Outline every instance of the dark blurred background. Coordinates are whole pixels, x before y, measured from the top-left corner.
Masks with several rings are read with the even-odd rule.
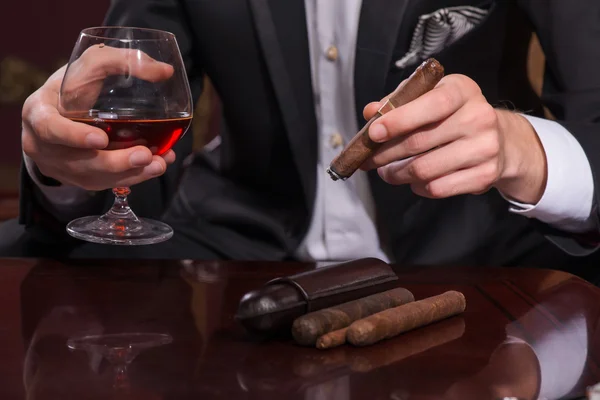
[[[105,13],[109,5],[109,0],[82,1],[74,0],[47,1],[43,0],[18,0],[2,6],[2,22],[0,26],[0,128],[1,142],[0,149],[0,220],[14,216],[17,211],[15,199],[18,195],[18,181],[21,158],[20,133],[22,104],[31,93],[41,86],[52,72],[67,62],[78,34],[82,28],[101,24]]]
[[[20,134],[22,104],[28,96],[44,83],[50,74],[68,61],[73,46],[81,29],[91,26],[101,25],[110,0],[83,1],[73,0],[22,0],[10,2],[10,6],[2,7],[2,22],[0,26],[0,131],[1,138],[0,153],[0,221],[15,217],[18,213],[18,184],[21,159]],[[214,114],[218,107],[218,100],[207,79],[206,84],[207,89],[197,104],[193,126],[194,143],[197,148],[202,145],[205,132],[215,128],[216,119],[207,117]],[[531,45],[529,72],[532,85],[538,94],[541,87],[544,59],[535,36]]]

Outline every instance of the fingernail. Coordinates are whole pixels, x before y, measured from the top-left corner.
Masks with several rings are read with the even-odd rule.
[[[87,146],[100,149],[106,147],[107,143],[106,138],[105,136],[97,133],[90,133],[85,138]]]
[[[130,162],[133,167],[140,167],[145,166],[149,164],[152,156],[149,153],[141,151],[136,151],[130,155]]]
[[[144,169],[149,174],[153,176],[157,175],[161,175],[164,171],[162,166],[160,162],[154,161]]]
[[[385,140],[387,136],[387,130],[383,124],[375,124],[370,127],[369,133],[372,140],[377,141]]]

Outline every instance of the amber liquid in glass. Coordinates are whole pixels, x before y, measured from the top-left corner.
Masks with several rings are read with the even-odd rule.
[[[161,155],[165,153],[179,140],[191,123],[191,116],[186,113],[176,113],[169,115],[154,116],[146,112],[140,113],[129,111],[121,112],[117,110],[108,112],[94,112],[85,116],[67,115],[70,120],[87,124],[102,129],[109,136],[109,143],[106,149],[111,150],[122,149],[140,145],[148,147],[156,155]]]

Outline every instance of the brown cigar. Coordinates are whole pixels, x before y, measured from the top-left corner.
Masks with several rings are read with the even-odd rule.
[[[391,340],[383,345],[370,347],[357,352],[351,350],[347,347],[332,348],[328,351],[315,353],[311,352],[303,352],[293,361],[295,374],[306,378],[326,375],[336,371],[340,374],[348,375],[348,371],[364,373],[398,363],[410,357],[418,355],[458,339],[462,337],[465,331],[465,322],[462,316],[445,320],[411,333],[407,333],[404,337]]]
[[[369,129],[372,123],[381,116],[395,108],[400,107],[416,99],[434,88],[444,76],[444,67],[436,60],[432,58],[422,63],[411,76],[401,83],[385,102],[374,116],[354,137],[342,151],[331,163],[327,170],[330,176],[334,180],[345,180],[351,176],[368,158],[374,154],[383,143],[377,143],[371,140],[369,136]]]
[[[349,326],[353,322],[386,309],[394,307],[414,301],[414,297],[412,293],[404,288],[397,288],[342,304],[303,315],[295,320],[292,327],[292,335],[298,344],[308,346],[315,346],[317,339],[321,336],[329,332]]]
[[[344,328],[327,333],[317,339],[316,346],[319,349],[327,349],[335,347],[340,346],[346,343],[346,338],[348,327]]]
[[[379,341],[393,337],[407,331],[424,326],[463,312],[466,307],[466,299],[462,293],[455,291],[449,291],[442,294],[382,311],[360,320],[356,321],[349,326],[345,339],[354,346],[364,346],[373,344]]]
[[[330,332],[318,338],[316,345],[317,348],[323,350],[332,348],[340,346],[347,342],[347,334],[349,327],[348,327]],[[441,334],[439,335],[433,335],[429,334],[428,338],[435,336],[436,338],[444,336],[454,336],[452,335]],[[425,343],[431,339],[424,340],[416,340],[420,343],[422,342]],[[464,331],[464,321],[462,324]]]

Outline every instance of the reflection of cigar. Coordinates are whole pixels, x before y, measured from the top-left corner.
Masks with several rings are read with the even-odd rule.
[[[344,180],[350,177],[382,144],[372,141],[369,136],[369,128],[376,119],[395,108],[399,107],[416,99],[434,88],[444,75],[444,68],[436,59],[429,59],[421,64],[409,78],[400,84],[374,116],[354,137],[336,158],[331,163],[327,171],[333,180],[343,179]]]
[[[292,334],[295,340],[301,345],[314,346],[318,338],[326,333],[349,326],[352,322],[384,310],[414,301],[414,297],[412,293],[406,289],[402,288],[394,289],[372,295],[336,306],[309,313],[296,319],[293,324],[292,329]]]
[[[307,378],[325,374],[342,367],[347,367],[347,358],[345,348],[340,348],[325,352],[318,352],[318,353],[303,351],[293,360],[293,367],[295,375]]]
[[[308,378],[330,374],[334,372],[341,374],[348,374],[348,370],[362,373],[385,367],[450,342],[459,338],[465,333],[465,321],[461,316],[440,322],[434,326],[425,327],[417,332],[407,333],[405,337],[397,338],[379,346],[373,346],[354,351],[347,347],[341,347],[324,352],[312,353],[303,352],[298,358],[294,359],[294,371],[297,376]]]
[[[464,319],[460,317],[446,321],[438,326],[430,326],[408,337],[392,341],[381,346],[374,346],[367,351],[364,355],[360,354],[350,358],[350,367],[353,371],[360,372],[366,372],[398,362],[409,357],[426,351],[432,348],[442,345],[459,338],[464,334],[465,326]]]
[[[462,293],[454,291],[449,291],[442,294],[382,311],[355,322],[349,326],[346,337],[347,341],[356,346],[366,346],[402,333],[440,320],[464,312],[466,305],[466,300]]]

